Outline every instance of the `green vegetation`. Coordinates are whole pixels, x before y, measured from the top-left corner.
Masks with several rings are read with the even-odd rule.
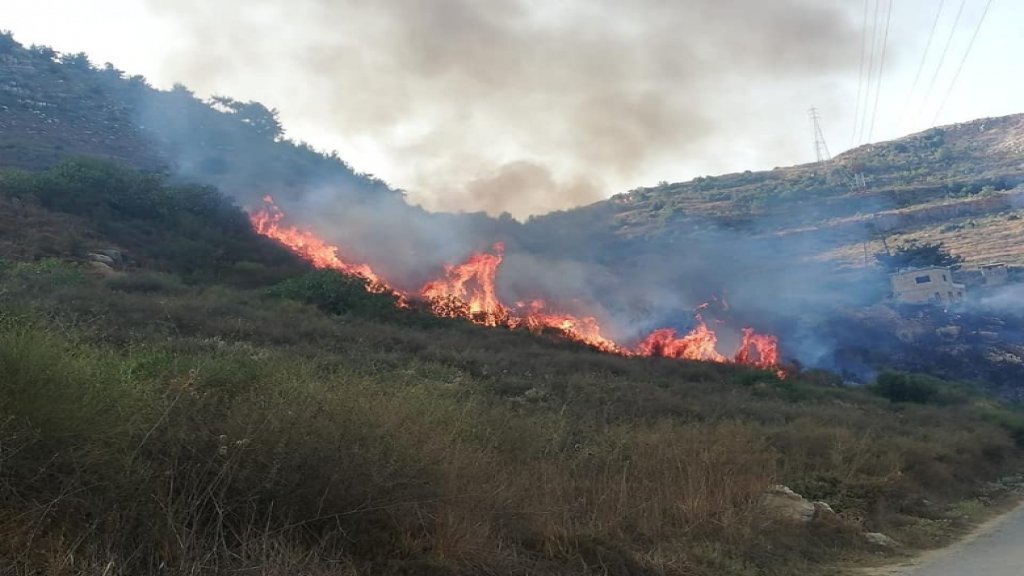
[[[307,184],[330,185],[349,191],[354,198],[367,197],[400,199],[400,195],[372,176],[358,174],[334,153],[321,153],[308,145],[286,139],[276,111],[255,102],[241,102],[221,95],[204,101],[180,84],[168,91],[153,89],[142,76],[129,76],[111,65],[94,66],[84,54],[62,54],[44,46],[23,47],[8,33],[0,31],[0,52],[5,72],[10,71],[0,88],[0,152],[0,167],[39,169],[52,167],[68,156],[83,155],[111,159],[145,170],[167,169],[256,202],[264,194],[301,194]]]
[[[891,272],[913,268],[922,268],[935,266],[944,267],[951,267],[963,262],[963,258],[958,255],[951,254],[942,243],[922,243],[913,240],[897,246],[890,251],[875,254],[876,261],[883,267]]]
[[[288,279],[269,290],[269,294],[310,304],[330,314],[347,314],[360,317],[381,319],[385,317],[392,317],[401,312],[397,310],[397,297],[390,293],[375,293],[368,290],[368,280],[359,277],[343,275],[332,270],[318,270]]]
[[[879,553],[859,535],[865,530],[885,532],[908,546],[934,546],[958,528],[958,511],[973,505],[991,482],[1020,470],[1018,413],[977,393],[942,402],[945,386],[913,375],[885,376],[873,389],[843,389],[831,375],[812,370],[781,379],[770,373],[724,365],[608,356],[553,336],[489,329],[393,307],[390,296],[365,292],[363,281],[307,268],[247,230],[243,214],[208,189],[168,185],[157,178],[80,160],[41,174],[5,173],[0,181],[0,201],[26,206],[43,227],[74,219],[83,244],[54,259],[52,245],[22,247],[17,260],[0,260],[0,574],[216,574],[587,574],[772,575],[824,573]],[[828,501],[838,514],[795,526],[770,517],[759,504],[763,490],[779,482],[810,498]],[[116,244],[130,263],[99,273],[83,259],[94,243]],[[187,258],[168,251],[184,233],[194,244]],[[273,280],[239,282],[240,272]]]
[[[276,282],[308,268],[284,248],[254,233],[246,215],[215,189],[191,185],[170,185],[164,176],[143,173],[103,161],[86,158],[68,159],[47,171],[32,173],[12,169],[0,170],[0,195],[8,202],[33,205],[52,212],[72,215],[102,238],[118,246],[131,246],[134,266],[177,274],[187,283],[225,282],[238,285],[257,286]],[[75,256],[84,256],[87,242],[79,239],[69,251]],[[45,253],[42,246],[27,246],[29,258]],[[16,219],[0,223],[13,231],[23,227]],[[54,230],[53,235],[67,234],[61,230]]]

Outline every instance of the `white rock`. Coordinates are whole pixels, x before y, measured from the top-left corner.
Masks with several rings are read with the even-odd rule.
[[[863,536],[869,543],[886,548],[894,548],[899,547],[899,543],[890,537],[882,533],[874,532],[863,533]]]
[[[768,515],[778,520],[787,522],[805,524],[810,522],[815,517],[815,505],[787,487],[782,485],[774,485],[764,492],[761,497],[761,505]]]

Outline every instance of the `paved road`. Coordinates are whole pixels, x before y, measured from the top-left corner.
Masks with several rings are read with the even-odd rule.
[[[976,535],[947,549],[928,555],[920,559],[920,563],[896,573],[902,576],[1024,576],[1024,506],[980,530]]]

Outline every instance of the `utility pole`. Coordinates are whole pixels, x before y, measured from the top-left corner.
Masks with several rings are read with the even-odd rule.
[[[854,184],[856,189],[862,191],[867,189],[866,178],[863,172],[859,172],[854,174]]]
[[[830,162],[832,158],[827,146],[820,124],[820,117],[816,108],[812,107],[809,111],[809,116],[811,121],[816,157],[818,163],[826,162]]]

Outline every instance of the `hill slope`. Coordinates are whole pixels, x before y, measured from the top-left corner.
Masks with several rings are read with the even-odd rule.
[[[1024,117],[1018,115],[935,129],[892,142],[862,147],[839,156],[833,163],[727,175],[636,190],[594,205],[534,218],[524,224],[477,214],[432,214],[406,204],[401,194],[374,179],[356,174],[339,159],[284,139],[273,112],[260,105],[219,98],[203,103],[182,86],[168,92],[153,90],[140,78],[126,78],[114,68],[94,69],[82,55],[58,55],[43,47],[24,48],[3,34],[0,43],[0,165],[40,170],[76,153],[97,156],[164,173],[167,184],[187,190],[190,180],[216,185],[242,205],[253,208],[264,194],[272,194],[289,216],[289,223],[312,230],[338,246],[345,259],[368,263],[392,283],[419,286],[444,267],[501,240],[505,245],[505,260],[497,282],[503,300],[513,302],[541,299],[595,316],[618,340],[627,341],[665,325],[685,332],[693,327],[693,310],[710,301],[728,302],[728,321],[780,335],[784,358],[843,372],[845,377],[864,382],[885,366],[929,367],[937,350],[955,359],[942,374],[951,378],[984,379],[1010,398],[1019,398],[1016,366],[978,362],[978,358],[1012,358],[1019,338],[1016,328],[971,320],[961,338],[892,343],[893,354],[879,358],[859,334],[871,331],[859,309],[884,301],[888,288],[884,271],[869,265],[872,253],[908,237],[944,241],[972,265],[994,261],[1021,263],[1019,190]],[[0,246],[9,256],[47,256],[76,245],[80,257],[93,232],[62,216],[32,231],[32,251],[17,240],[19,218],[48,218],[30,204],[12,204]],[[240,267],[238,282],[260,281],[261,247]],[[202,252],[183,240],[170,248],[179,263]],[[196,267],[208,275],[220,255]],[[980,334],[1001,334],[996,350]],[[882,309],[872,322],[889,323],[890,312]],[[935,330],[960,319],[935,318]],[[174,269],[192,283],[198,273]],[[907,332],[895,325],[888,335]]]
[[[944,241],[972,265],[1001,261],[1024,265],[1024,252],[1014,238],[1024,230],[1020,223],[1024,199],[1024,113],[932,129],[889,142],[863,146],[840,155],[831,162],[695,179],[688,182],[634,190],[597,204],[561,214],[537,218],[531,223],[540,228],[576,226],[613,229],[619,237],[657,240],[702,227],[715,227],[758,235],[795,236],[808,247],[805,255],[822,257],[848,265],[863,264],[864,241],[880,251],[882,236],[895,240],[914,238]]]
[[[489,329],[397,307],[356,279],[309,268],[244,225],[246,215],[212,189],[181,185],[96,160],[74,160],[40,173],[0,171],[0,203],[31,217],[0,220],[6,254],[0,268],[0,573],[212,574],[461,574],[657,575],[834,574],[837,568],[891,553],[862,535],[881,530],[913,549],[942,543],[1013,484],[1006,476],[1020,469],[1024,416],[972,388],[919,375],[885,374],[870,388],[846,389],[827,372],[794,370],[788,378],[728,365],[606,355],[551,334]],[[778,482],[834,507],[834,513],[799,500],[800,515],[780,513],[763,494]],[[89,251],[102,247],[101,257],[121,252],[109,267],[86,264]],[[50,235],[67,243],[39,242]]]

